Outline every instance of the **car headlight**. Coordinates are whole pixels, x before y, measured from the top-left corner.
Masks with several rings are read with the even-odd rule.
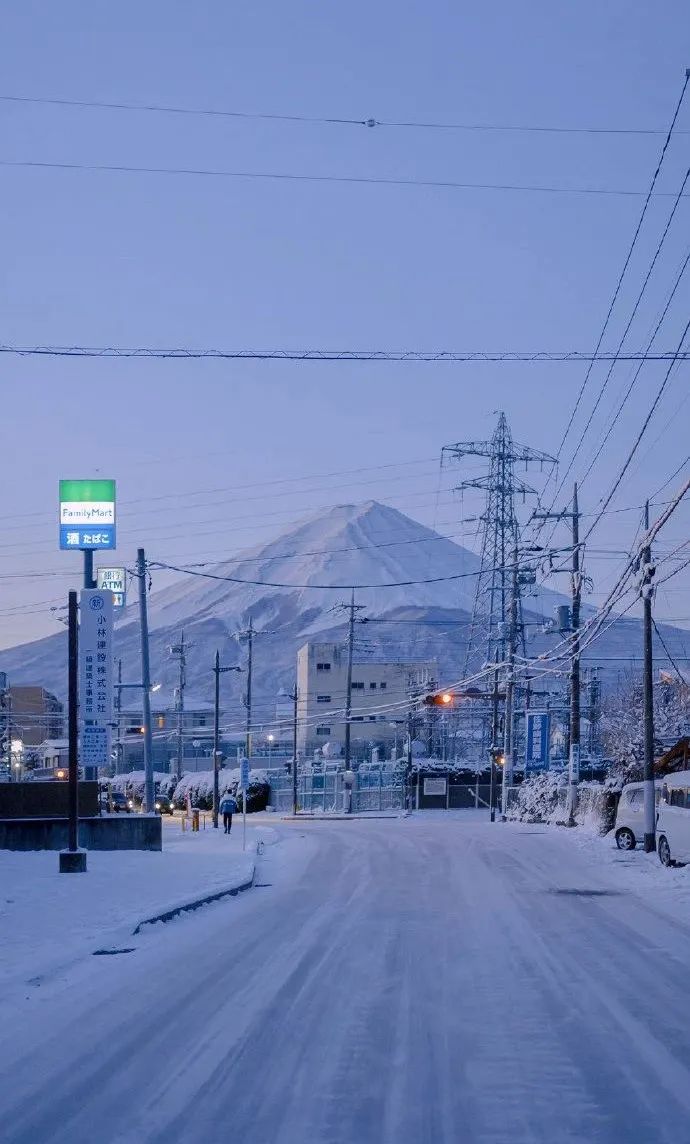
[[[133,800],[129,800],[127,806],[131,809],[133,808],[134,804],[133,805]]]

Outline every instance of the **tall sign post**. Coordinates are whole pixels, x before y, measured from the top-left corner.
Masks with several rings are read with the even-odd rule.
[[[78,641],[78,615],[77,592],[70,591],[68,597],[68,742],[69,746],[68,761],[69,768],[68,779],[69,783],[68,796],[68,848],[59,852],[59,872],[86,872],[86,852],[79,849],[78,842]]]

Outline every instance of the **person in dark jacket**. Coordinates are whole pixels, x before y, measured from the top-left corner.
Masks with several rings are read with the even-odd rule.
[[[220,801],[219,808],[220,812],[223,816],[224,833],[229,834],[231,831],[233,814],[237,811],[237,803],[234,797],[228,791]]]

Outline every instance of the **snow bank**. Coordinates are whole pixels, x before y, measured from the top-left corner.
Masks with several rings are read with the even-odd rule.
[[[27,982],[49,976],[96,949],[127,944],[138,921],[214,892],[242,885],[252,877],[258,842],[273,843],[278,837],[273,827],[260,825],[247,828],[247,851],[243,853],[241,827],[229,837],[211,829],[194,833],[182,830],[180,819],[165,825],[163,852],[89,852],[87,874],[70,875],[58,874],[58,854],[52,851],[28,852],[0,851],[0,883],[4,889],[0,902],[0,1002],[12,982]]]

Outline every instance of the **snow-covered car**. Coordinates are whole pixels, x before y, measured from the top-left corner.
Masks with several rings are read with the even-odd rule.
[[[626,784],[623,788],[618,804],[614,829],[616,843],[619,849],[626,850],[634,850],[637,844],[643,842],[644,832],[644,784],[640,782]],[[656,781],[655,785],[656,803],[658,807],[662,785],[662,781]]]
[[[690,862],[690,771],[683,771],[665,776],[659,807],[657,825],[657,853],[663,865],[668,866]]]

